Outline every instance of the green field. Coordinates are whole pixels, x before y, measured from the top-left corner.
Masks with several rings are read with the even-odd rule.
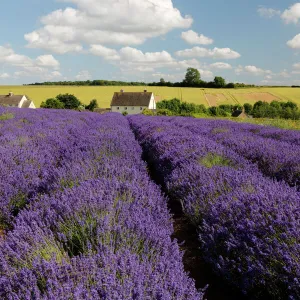
[[[0,86],[0,94],[7,94],[10,90],[15,94],[24,94],[34,101],[35,105],[39,107],[42,101],[55,96],[61,93],[71,93],[78,97],[83,103],[88,104],[91,99],[97,99],[100,107],[105,108],[110,106],[110,102],[114,92],[119,91],[122,89],[129,92],[135,92],[142,91],[145,89],[154,93],[162,99],[167,99],[178,98],[185,101],[197,104],[204,104],[205,106],[209,106],[225,104],[242,104],[247,102],[252,104],[259,100],[271,101],[275,99],[283,101],[293,101],[300,106],[300,88],[272,88],[264,87],[260,88],[232,89],[212,89],[190,88],[149,87],[144,87],[140,86],[136,87],[119,87],[115,86],[109,87],[87,87],[65,86]]]

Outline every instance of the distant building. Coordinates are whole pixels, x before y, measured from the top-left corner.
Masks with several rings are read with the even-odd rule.
[[[15,95],[11,92],[7,95],[0,95],[0,106],[10,107],[27,108],[35,109],[36,108],[33,102],[24,95]]]
[[[245,108],[241,109],[243,110],[236,110],[236,111],[232,113],[232,117],[241,118],[239,119],[244,119],[249,118],[247,114],[245,112]]]
[[[148,109],[155,110],[156,108],[156,101],[153,93],[146,90],[143,92],[125,92],[122,90],[119,92],[115,92],[111,104],[111,111],[113,112],[117,112],[121,113],[126,112],[130,115],[142,113],[144,109]]]

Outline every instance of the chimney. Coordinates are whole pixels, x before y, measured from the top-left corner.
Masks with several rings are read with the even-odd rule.
[[[122,89],[119,91],[122,93],[124,93],[124,90]]]
[[[144,93],[147,93],[147,90],[144,90]]]
[[[12,92],[9,92],[8,96],[11,97],[14,95]]]

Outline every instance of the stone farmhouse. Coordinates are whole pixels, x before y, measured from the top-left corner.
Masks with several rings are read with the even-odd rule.
[[[27,108],[35,109],[36,108],[34,104],[27,96],[23,95],[15,95],[11,92],[7,95],[0,95],[0,106],[10,107]]]
[[[115,92],[111,104],[111,112],[117,112],[122,113],[126,112],[130,115],[138,114],[142,113],[144,109],[148,109],[155,110],[156,108],[156,101],[155,97],[153,93],[146,90],[143,92],[124,92],[124,89],[119,92]]]

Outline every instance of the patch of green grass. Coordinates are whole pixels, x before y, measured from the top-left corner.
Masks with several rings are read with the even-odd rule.
[[[1,115],[0,116],[0,121],[13,119],[14,117],[15,116],[11,113],[5,113]]]
[[[18,193],[18,194],[11,198],[10,202],[10,206],[13,214],[15,217],[27,204],[27,195],[21,192]]]
[[[233,167],[234,165],[234,164],[231,160],[220,155],[218,155],[214,153],[208,153],[207,155],[200,159],[200,164],[208,168],[211,168],[217,166],[228,166]]]
[[[207,115],[201,114],[194,114],[195,119],[196,118],[208,119],[217,120],[227,120],[240,123],[249,123],[264,126],[270,126],[279,128],[283,129],[294,130],[300,130],[300,120],[277,119],[273,119],[255,118],[247,118],[243,119],[230,117],[212,117]]]
[[[33,256],[38,256],[43,259],[47,261],[51,261],[52,258],[55,258],[55,261],[58,263],[63,263],[61,262],[67,258],[67,257],[66,253],[55,244],[48,242],[50,243],[46,243],[37,250],[36,251]]]

